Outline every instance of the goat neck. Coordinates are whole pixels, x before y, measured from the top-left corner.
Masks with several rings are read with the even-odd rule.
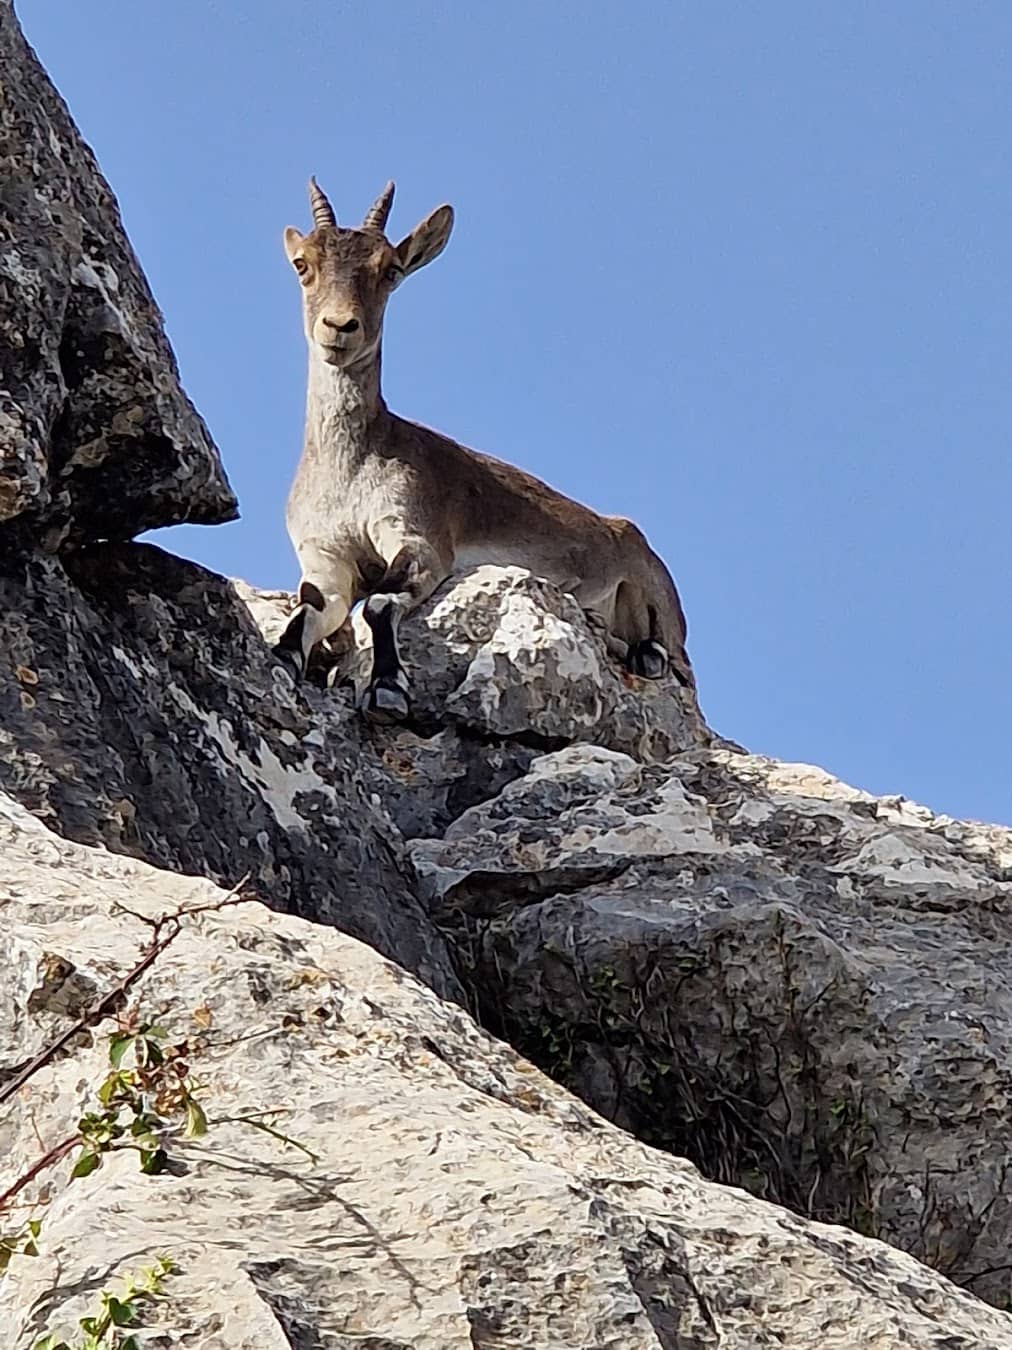
[[[356,458],[366,454],[370,428],[388,414],[380,389],[380,354],[378,349],[363,360],[344,368],[329,364],[311,348],[307,386],[306,439],[322,454],[335,454],[342,458]]]

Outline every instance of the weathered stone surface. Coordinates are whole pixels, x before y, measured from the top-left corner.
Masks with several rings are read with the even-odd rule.
[[[399,835],[374,797],[375,768],[358,750],[361,721],[340,699],[309,687],[299,692],[275,664],[229,582],[146,544],[95,545],[61,562],[45,556],[0,561],[0,753],[0,785],[61,834],[230,885],[247,873],[269,903],[336,925],[396,959],[444,993],[456,988],[444,943],[414,897]]]
[[[352,687],[356,675],[362,684],[369,660],[369,633],[364,623],[357,623],[356,640],[364,644],[362,654],[347,673],[352,685],[334,685],[326,696],[318,692],[337,671],[336,663],[319,650],[311,664],[310,677],[300,688],[327,734],[342,741],[365,785],[404,838],[438,835],[466,808],[496,795],[500,788],[523,773],[539,752],[523,738],[487,736],[453,721],[438,729],[432,712],[422,724],[416,720],[409,726],[374,726],[353,712],[361,691]],[[232,584],[269,646],[278,640],[295,599],[290,592],[259,590],[236,578]],[[422,655],[423,665],[437,669],[447,654],[440,637],[426,627],[415,645],[424,649],[427,637],[430,649]],[[432,694],[422,695],[431,704]],[[417,619],[424,623],[424,610]]]
[[[581,745],[535,760],[527,774],[454,821],[441,840],[417,841],[411,847],[433,911],[454,933],[486,1021],[605,1114],[645,1139],[691,1157],[709,1175],[743,1186],[817,1217],[843,1221],[895,1243],[1004,1306],[1012,1301],[1007,1255],[1012,1237],[1012,1187],[1009,1183],[1012,1103],[1012,1005],[1006,975],[1012,961],[1012,832],[952,821],[899,799],[876,799],[815,770],[709,748],[654,767]]]
[[[129,538],[148,528],[185,521],[216,522],[234,518],[237,506],[206,428],[180,389],[176,367],[157,308],[122,229],[115,200],[63,104],[22,37],[9,0],[0,0],[0,499],[0,550],[10,549],[30,535],[51,548],[86,538]],[[2,525],[19,517],[17,530]]]
[[[284,592],[258,593],[150,548],[115,542],[158,523],[229,518],[235,505],[206,430],[182,393],[160,320],[94,161],[0,0],[0,790],[0,1085],[128,969],[151,932],[138,916],[214,897],[245,874],[274,912],[252,904],[189,920],[131,997],[190,1038],[213,1125],[208,1139],[171,1141],[174,1170],[148,1178],[124,1155],[70,1185],[63,1161],[19,1197],[47,1203],[40,1257],[16,1258],[0,1285],[0,1328],[14,1350],[84,1311],[114,1274],[167,1250],[181,1265],[146,1344],[214,1347],[660,1347],[1012,1348],[1012,1322],[896,1250],[812,1220],[830,1218],[893,1241],[997,1304],[1012,1304],[1008,1251],[1012,1238],[1012,999],[1007,994],[1012,835],[855,791],[817,770],[756,759],[710,733],[684,690],[626,678],[572,599],[518,569],[481,568],[443,588],[402,630],[415,707],[407,727],[372,728],[355,712],[353,691],[293,681],[268,655],[288,605]],[[72,1041],[0,1111],[0,1193],[73,1128],[102,1069],[106,1025]],[[597,1109],[598,1116],[473,1025],[462,1002]],[[226,1117],[273,1110],[318,1161]],[[711,1176],[789,1205],[801,1218],[709,1181],[648,1143],[691,1157]],[[363,627],[347,674],[360,685],[370,657]]]
[[[946,820],[898,799],[876,800],[814,769],[762,761],[714,741],[652,764],[650,734],[630,739],[603,713],[591,731],[575,716],[567,748],[522,762],[509,758],[516,736],[492,741],[508,761],[503,783],[478,779],[471,794],[432,799],[469,725],[456,710],[494,707],[477,689],[476,670],[518,692],[536,668],[531,709],[551,708],[553,740],[565,739],[560,669],[580,671],[600,659],[603,680],[621,681],[578,614],[565,630],[551,627],[566,599],[520,574],[484,569],[439,595],[402,629],[419,701],[442,730],[429,743],[403,731],[387,743],[380,763],[361,745],[373,791],[398,814],[406,781],[428,805],[406,831],[424,900],[450,936],[482,1018],[608,1117],[653,1143],[689,1156],[708,1173],[810,1214],[886,1237],[1002,1305],[1012,1303],[1006,1253],[1012,1237],[1012,1189],[1008,1175],[1012,1078],[1012,1009],[1001,973],[1012,958],[1007,912],[1012,891],[1012,834]],[[510,645],[496,626],[514,607],[550,605],[544,625],[528,616]],[[668,690],[652,690],[639,703],[640,716],[671,726]],[[499,651],[510,675],[474,652]],[[284,620],[277,596],[266,629]],[[429,775],[413,770],[427,744]],[[542,659],[556,637],[566,651]],[[433,692],[447,703],[441,724]],[[487,737],[490,722],[469,711]]]
[[[653,775],[655,792],[642,794],[643,770],[630,756],[595,746],[580,745],[535,759],[526,775],[503,788],[496,798],[466,811],[449,826],[442,840],[417,841],[411,852],[437,914],[446,919],[462,908],[472,915],[489,903],[488,913],[513,910],[518,896],[525,899],[623,875],[636,860],[679,859],[687,852],[721,851],[704,805],[688,796],[679,780],[658,773]]]
[[[413,721],[429,730],[448,724],[474,736],[552,747],[576,741],[592,742],[646,759],[658,759],[710,739],[694,699],[672,678],[654,682],[629,676],[607,652],[603,640],[573,598],[520,568],[481,567],[453,579],[403,624],[400,631],[401,654],[412,681],[411,696]],[[285,592],[256,592],[237,583],[267,641],[279,637],[291,599]],[[358,615],[354,624],[356,654],[343,670],[361,692],[371,665],[371,634]]]
[[[190,1043],[190,1063],[210,1125],[204,1138],[167,1140],[171,1171],[143,1176],[132,1152],[114,1154],[90,1177],[69,1181],[69,1158],[46,1170],[21,1199],[40,1200],[39,1256],[14,1258],[0,1285],[0,1320],[9,1350],[29,1350],[46,1331],[70,1333],[117,1277],[167,1253],[178,1265],[158,1303],[144,1305],[142,1343],[219,1350],[289,1350],[294,1347],[442,1350],[506,1347],[720,1350],[896,1350],[1004,1350],[1012,1345],[1012,1319],[980,1303],[909,1257],[848,1231],[808,1222],[734,1190],[703,1181],[691,1166],[637,1143],[595,1115],[393,965],[346,936],[251,904],[193,917],[130,993],[131,1005]],[[133,965],[151,936],[141,919],[223,898],[212,885],[62,840],[0,797],[0,941],[7,956],[0,968],[0,1083]],[[20,1088],[0,1117],[0,1187],[7,1188],[72,1131],[107,1069],[108,1019]],[[230,1117],[263,1114],[316,1158]]]

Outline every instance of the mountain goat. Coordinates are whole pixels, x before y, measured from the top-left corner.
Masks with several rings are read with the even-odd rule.
[[[599,515],[516,467],[470,449],[388,410],[380,390],[382,324],[388,299],[405,278],[440,255],[454,225],[452,208],[440,205],[396,245],[384,233],[395,190],[390,182],[356,228],[339,227],[331,204],[313,178],[309,189],[314,228],[306,235],[289,226],[284,235],[285,250],[300,282],[309,364],[305,444],[287,504],[287,526],[302,572],[296,606],[274,651],[300,677],[315,645],[345,629],[353,605],[364,599],[363,615],[373,634],[373,665],[365,702],[365,713],[378,720],[400,720],[409,714],[409,683],[398,653],[398,624],[451,574],[482,563],[520,566],[568,591],[607,630],[609,647],[634,675],[657,679],[671,669],[686,687],[695,688],[685,644],[686,625],[677,590],[665,566],[630,520]]]

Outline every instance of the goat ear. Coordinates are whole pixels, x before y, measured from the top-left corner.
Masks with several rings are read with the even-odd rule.
[[[453,209],[448,205],[442,205],[436,209],[421,222],[396,247],[396,253],[406,276],[435,259],[444,249],[451,233],[454,217]]]
[[[283,238],[285,251],[289,261],[292,261],[298,249],[301,245],[304,237],[298,230],[293,227],[287,227],[284,232]]]

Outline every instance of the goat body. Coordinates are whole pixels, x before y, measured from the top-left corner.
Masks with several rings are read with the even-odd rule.
[[[388,411],[380,392],[380,346],[385,300],[402,278],[441,253],[453,224],[450,208],[440,207],[394,248],[383,233],[393,193],[389,184],[358,230],[339,229],[328,201],[311,180],[315,228],[307,237],[287,230],[286,247],[303,284],[305,327],[310,350],[305,447],[288,500],[287,526],[302,569],[298,603],[275,651],[300,675],[318,641],[345,633],[351,608],[361,599],[374,642],[373,668],[366,697],[366,713],[383,721],[408,715],[408,681],[397,650],[398,623],[452,574],[483,563],[520,566],[568,591],[607,631],[610,648],[634,674],[657,679],[670,668],[690,690],[695,683],[685,647],[686,625],[677,591],[668,571],[632,521],[599,515],[516,467],[470,449]]]

